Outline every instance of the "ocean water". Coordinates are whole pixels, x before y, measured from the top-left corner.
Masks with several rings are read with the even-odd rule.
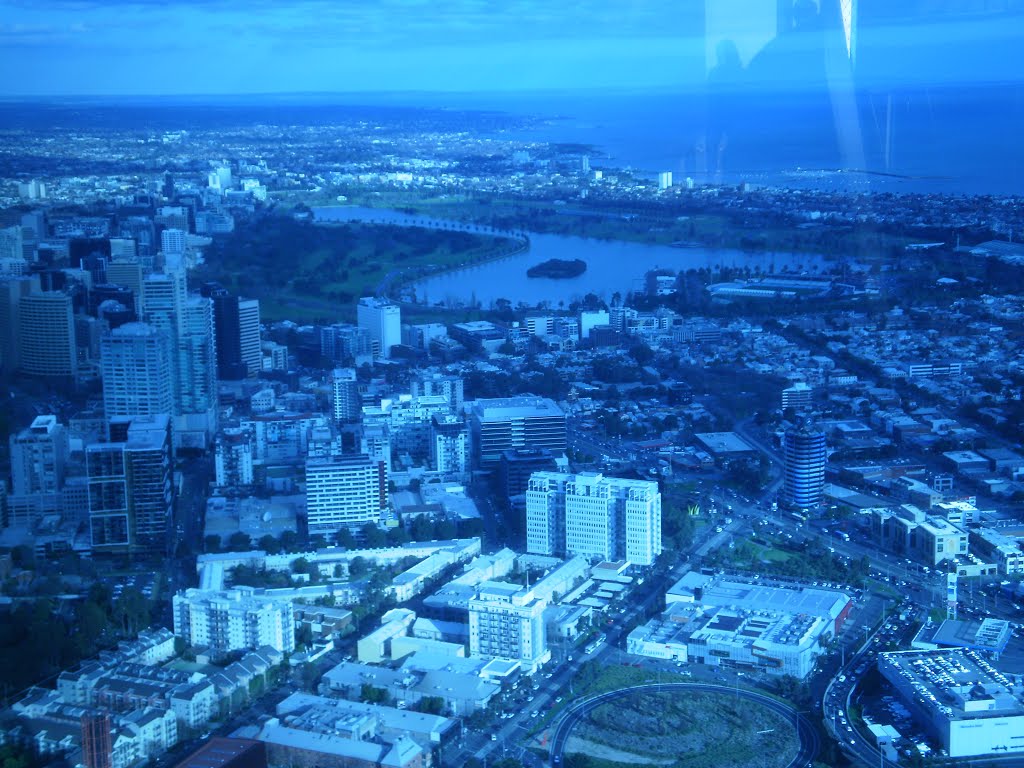
[[[738,183],[742,181],[810,188],[981,195],[1024,195],[1024,152],[1019,141],[1024,132],[1024,88],[1020,84],[967,87],[937,87],[843,94],[751,90],[714,95],[681,91],[622,91],[530,92],[479,94],[403,94],[380,97],[390,103],[420,106],[491,110],[542,118],[534,129],[503,132],[495,135],[518,140],[590,145],[592,167],[630,168],[648,177],[671,170],[678,181],[690,175],[700,182]]]

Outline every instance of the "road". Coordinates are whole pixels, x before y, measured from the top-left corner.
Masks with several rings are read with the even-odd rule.
[[[695,693],[723,693],[756,703],[788,719],[795,727],[800,743],[800,750],[787,766],[793,768],[810,764],[818,754],[820,747],[818,735],[812,724],[793,708],[772,697],[750,690],[703,683],[656,683],[636,686],[598,694],[575,704],[566,710],[554,728],[550,749],[551,765],[562,764],[566,742],[575,724],[597,706],[617,699],[644,692]]]

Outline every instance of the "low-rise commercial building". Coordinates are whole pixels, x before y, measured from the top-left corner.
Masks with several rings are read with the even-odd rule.
[[[968,650],[939,650],[883,653],[878,656],[878,669],[899,694],[904,703],[923,721],[951,758],[979,756],[1000,756],[1024,751],[1024,694],[1016,677],[1002,674],[981,654]]]

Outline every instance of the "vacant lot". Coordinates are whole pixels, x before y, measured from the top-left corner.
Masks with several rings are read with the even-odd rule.
[[[738,700],[727,694],[701,693],[642,693],[598,707],[576,727],[568,747],[598,758],[604,762],[622,765],[659,765],[674,768],[785,768],[797,753],[799,745],[795,730],[782,716],[748,701]],[[587,749],[596,744],[604,748],[599,750]]]

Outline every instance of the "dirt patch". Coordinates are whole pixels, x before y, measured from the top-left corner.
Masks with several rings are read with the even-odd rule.
[[[616,749],[607,745],[576,736],[570,736],[567,740],[564,750],[565,754],[577,753],[604,760],[621,763],[628,765],[658,765],[665,766],[670,765],[675,761],[671,759],[659,759],[638,755],[634,753]]]

